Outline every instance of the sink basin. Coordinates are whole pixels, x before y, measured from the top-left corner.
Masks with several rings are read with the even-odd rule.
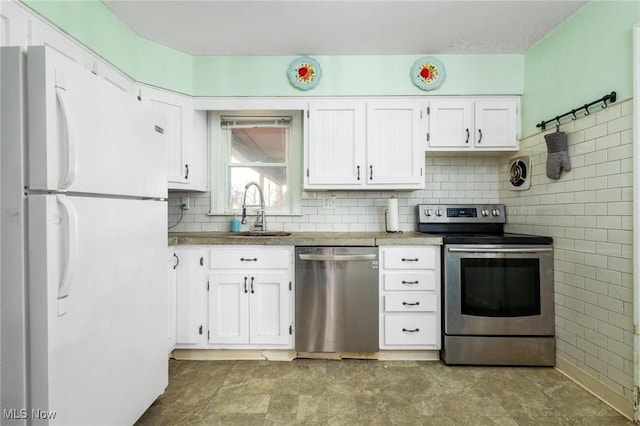
[[[254,237],[258,236],[265,237],[277,237],[290,236],[292,232],[280,231],[243,231],[241,232],[233,233],[233,235]]]

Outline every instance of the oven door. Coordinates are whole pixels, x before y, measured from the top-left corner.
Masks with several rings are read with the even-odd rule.
[[[554,334],[554,310],[553,251],[552,246],[488,245],[444,245],[444,309],[445,313],[444,334],[451,335],[514,336],[550,336]]]

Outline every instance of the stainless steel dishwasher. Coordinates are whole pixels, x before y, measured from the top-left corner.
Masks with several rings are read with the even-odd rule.
[[[295,350],[301,352],[376,352],[379,348],[379,322],[378,247],[296,247],[296,305],[295,310],[296,326]]]

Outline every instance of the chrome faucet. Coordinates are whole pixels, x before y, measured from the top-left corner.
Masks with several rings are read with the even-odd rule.
[[[256,222],[255,227],[259,227],[263,231],[267,230],[265,214],[266,210],[264,197],[262,189],[258,183],[253,180],[245,185],[243,198],[242,209],[242,217],[241,224],[247,224],[246,213],[246,207],[260,207],[260,210],[256,211],[261,214],[260,215]],[[246,206],[246,198],[248,190],[251,186],[255,186],[259,192],[260,200],[260,205],[254,205]]]

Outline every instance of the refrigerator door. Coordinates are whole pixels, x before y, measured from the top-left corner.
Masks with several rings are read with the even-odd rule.
[[[133,97],[102,78],[93,74],[68,58],[48,47],[29,47],[27,62],[29,137],[29,188],[33,190],[64,191],[76,193],[109,194],[158,198],[167,198],[167,157],[162,119]]]
[[[43,413],[55,412],[55,419],[39,419],[36,424],[82,425],[105,424],[116,425],[133,424],[164,390],[168,384],[167,335],[167,316],[166,233],[167,207],[164,201],[78,197],[60,195],[32,195],[28,201],[29,206],[30,394],[31,408]]]
[[[27,350],[26,345],[27,330],[24,320],[27,308],[25,282],[25,258],[24,187],[23,164],[24,152],[23,143],[25,130],[24,123],[25,106],[23,96],[25,61],[20,47],[0,47],[0,85],[2,92],[0,99],[0,138],[2,142],[2,156],[0,164],[1,190],[0,228],[2,232],[1,245],[0,327],[1,357],[0,406],[4,409],[20,409],[26,407]],[[26,424],[25,420],[17,419],[11,420],[4,416],[0,423],[9,425]]]

